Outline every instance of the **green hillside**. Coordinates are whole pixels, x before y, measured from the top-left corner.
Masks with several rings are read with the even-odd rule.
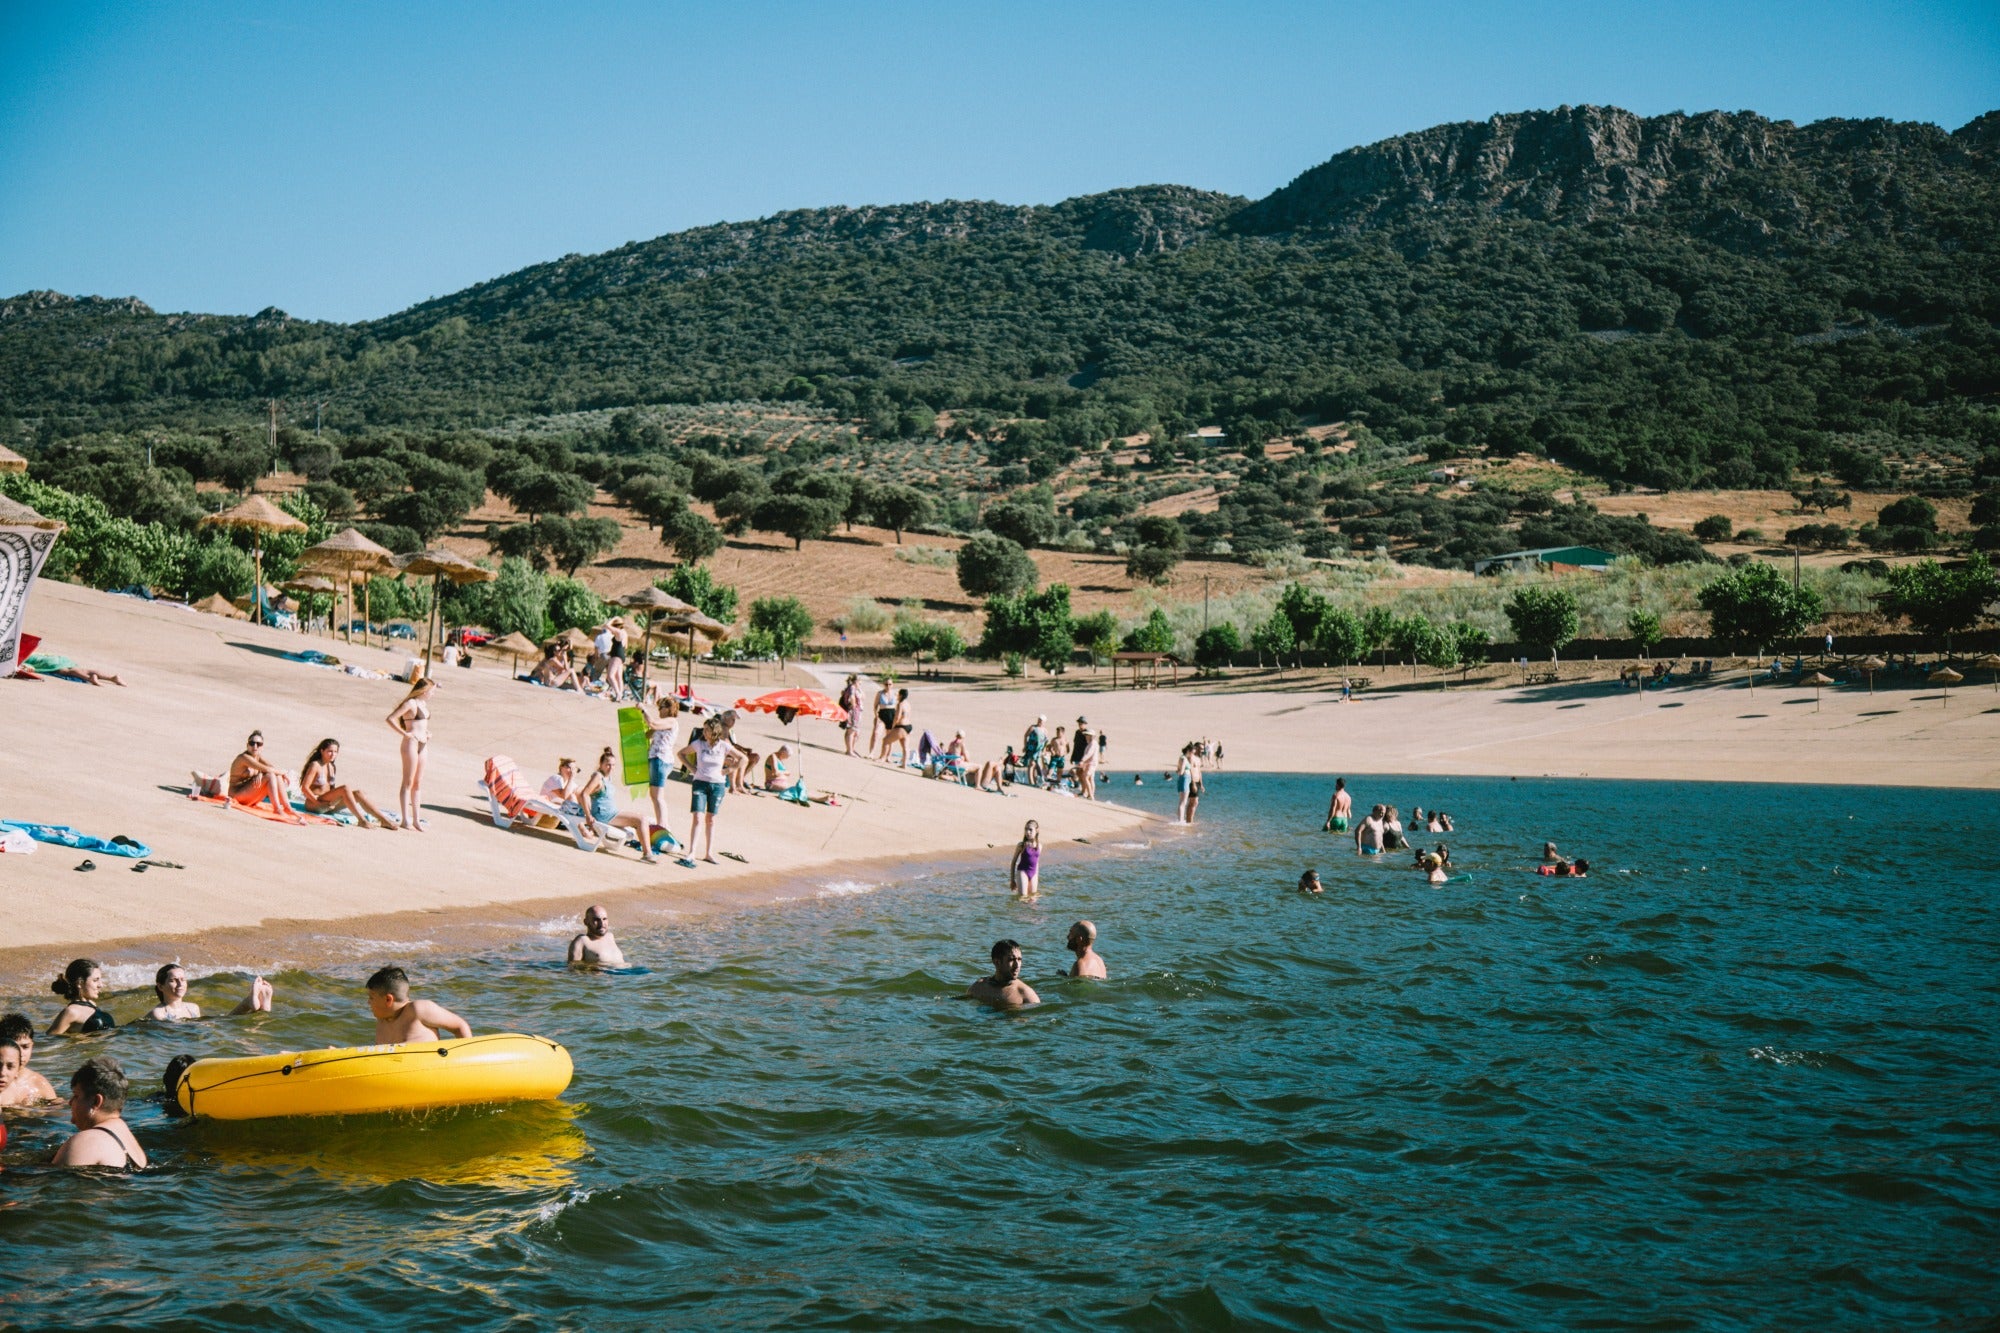
[[[1674,487],[1781,484],[1824,470],[1858,486],[1923,473],[1962,486],[2000,444],[2000,112],[1956,130],[1881,121],[1773,122],[1748,113],[1650,117],[1581,106],[1435,128],[1342,153],[1257,203],[1172,185],[1123,190],[1038,208],[963,202],[797,212],[684,232],[593,256],[566,256],[363,325],[154,313],[140,303],[31,294],[0,302],[0,431],[32,448],[90,431],[250,425],[271,397],[308,425],[317,402],[338,431],[487,428],[634,405],[763,401],[857,423],[865,436],[923,435],[937,409],[984,421],[994,463],[1045,476],[1111,437],[1221,422],[1240,446],[1326,420],[1364,427],[1372,440],[1438,455],[1537,452],[1591,475]]]

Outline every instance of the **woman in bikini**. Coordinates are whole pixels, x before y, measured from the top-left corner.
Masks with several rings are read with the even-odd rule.
[[[846,718],[840,725],[843,735],[844,753],[853,757],[858,726],[857,713],[862,699],[857,675],[849,674],[846,679],[838,701],[839,706],[846,714]]]
[[[246,740],[245,749],[232,760],[228,774],[228,791],[231,802],[249,806],[268,801],[274,813],[288,817],[294,816],[290,802],[289,780],[286,775],[263,757],[265,741],[261,731],[252,731]]]
[[[908,768],[909,745],[912,729],[908,696],[909,691],[905,688],[897,691],[896,703],[884,734],[879,760],[887,763],[890,750],[895,747],[899,752],[899,760],[902,767]]]
[[[50,1025],[48,1035],[87,1035],[109,1030],[116,1026],[114,1017],[97,1003],[103,989],[102,971],[98,963],[88,958],[79,958],[72,961],[61,975],[51,984],[51,990],[66,1002]]]
[[[400,737],[401,777],[399,785],[399,814],[403,828],[422,831],[427,827],[420,817],[422,776],[429,739],[429,700],[436,687],[433,679],[426,677],[415,682],[406,696],[387,716],[386,723]]]
[[[339,783],[336,766],[340,747],[337,740],[328,738],[321,741],[308,758],[300,774],[300,786],[307,810],[322,815],[346,807],[364,826],[371,817],[381,828],[393,830],[396,826],[357,789]]]
[[[148,1157],[122,1116],[129,1084],[117,1059],[102,1055],[85,1062],[72,1076],[69,1102],[71,1122],[79,1131],[54,1152],[50,1160],[53,1165],[72,1168],[105,1168],[127,1172],[145,1169]]]
[[[877,736],[892,726],[896,717],[895,677],[886,675],[874,699],[874,714],[868,747],[871,753],[876,751]],[[886,740],[881,754],[886,756]]]

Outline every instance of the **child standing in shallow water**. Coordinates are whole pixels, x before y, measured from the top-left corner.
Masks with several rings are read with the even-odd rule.
[[[1031,820],[1026,823],[1022,840],[1017,845],[1010,867],[1010,884],[1016,897],[1035,898],[1039,893],[1039,859],[1041,848],[1038,822]]]

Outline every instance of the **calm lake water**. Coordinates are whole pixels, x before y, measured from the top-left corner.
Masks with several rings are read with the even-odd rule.
[[[1040,904],[1009,900],[1000,850],[990,872],[933,871],[875,885],[825,879],[800,900],[716,918],[616,906],[613,924],[642,975],[574,976],[556,966],[570,920],[501,953],[453,959],[410,941],[353,941],[351,967],[279,973],[276,1015],[38,1046],[35,1066],[60,1083],[86,1054],[109,1049],[149,1089],[173,1053],[233,1054],[369,1040],[361,979],[390,960],[481,1030],[540,1032],[568,1045],[579,1073],[561,1105],[261,1126],[174,1122],[149,1105],[131,1116],[156,1165],[137,1179],[83,1179],[28,1167],[67,1127],[56,1117],[12,1114],[0,1202],[0,1323],[36,1328],[171,1324],[184,1327],[1275,1327],[1385,1329],[1970,1328],[2000,1313],[2000,881],[1985,854],[2000,807],[1992,793],[1395,777],[1350,779],[1358,801],[1444,807],[1461,830],[1445,839],[1472,880],[1438,888],[1319,832],[1329,782],[1225,773],[1213,777],[1197,835],[1154,829],[1115,849],[1047,848]],[[996,1014],[955,998],[1002,935],[1021,940],[1040,1008]],[[1060,981],[1066,925],[1097,922],[1110,983]],[[1549,881],[1528,871],[1544,837],[1594,862],[1588,881]],[[1114,795],[1165,810],[1172,795],[1152,776]],[[198,980],[194,998],[226,1011],[239,980]],[[1323,899],[1288,891],[1307,864],[1322,870]],[[45,1024],[54,996],[11,997]],[[110,1005],[127,1022],[145,1006],[128,992]]]

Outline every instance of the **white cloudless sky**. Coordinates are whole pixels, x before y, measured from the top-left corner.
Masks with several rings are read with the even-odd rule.
[[[1800,122],[1832,116],[1931,121],[1949,129],[2000,105],[2000,3],[1571,3],[1178,3],[808,3],[236,3],[0,3],[0,295],[35,289],[142,298],[158,309],[245,313],[272,305],[311,319],[367,320],[544,259],[791,208],[966,198],[1037,204],[1121,186],[1171,182],[1259,197],[1342,149],[1435,124],[1565,104],[1608,103],[1641,113],[1744,109]]]

